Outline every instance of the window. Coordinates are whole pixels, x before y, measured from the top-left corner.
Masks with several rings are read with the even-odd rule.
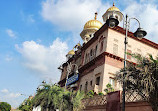
[[[114,55],[118,55],[118,45],[117,44],[113,44],[113,53]]]
[[[90,54],[88,52],[87,57],[87,62],[91,61],[90,60]]]
[[[86,64],[87,62],[87,55],[86,53],[85,62]]]
[[[100,48],[100,53],[103,49],[103,42],[102,40]]]
[[[97,53],[97,49],[98,45],[96,45],[95,52],[95,57]]]
[[[99,85],[100,83],[100,76],[96,78],[96,85]]]
[[[90,84],[92,87],[92,81],[91,79]]]
[[[93,53],[92,49],[91,48],[90,55],[91,56],[93,56],[92,52]]]
[[[113,86],[111,87],[115,87],[115,80],[113,78],[109,78],[109,83]]]
[[[93,51],[93,49],[91,49],[90,54],[90,60],[94,59],[93,58],[93,54],[94,56]]]
[[[88,88],[88,82],[86,82],[85,87],[85,92],[87,92]]]

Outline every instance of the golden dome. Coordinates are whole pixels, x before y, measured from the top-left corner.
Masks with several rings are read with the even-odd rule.
[[[69,51],[68,54],[69,55],[74,55],[75,53],[73,49]]]
[[[117,7],[116,8],[114,3],[113,2],[113,6],[108,9],[107,11],[120,11]]]
[[[95,14],[95,19],[93,20],[88,21],[84,26],[84,29],[88,29],[97,28],[98,29],[103,25],[100,21],[96,20],[97,14],[96,12]]]

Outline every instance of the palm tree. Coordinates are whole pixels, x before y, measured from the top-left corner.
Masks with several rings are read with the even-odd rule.
[[[57,107],[57,99],[56,101],[58,94],[62,92],[62,90],[59,86],[53,85],[43,84],[43,88],[41,89],[39,89],[38,88],[37,93],[33,99],[33,105],[37,107],[38,106],[40,105],[42,109],[42,111],[46,109],[47,111],[51,109],[52,111],[56,109]]]
[[[64,91],[64,89],[56,85],[43,84],[43,88],[42,89],[38,89],[37,92],[37,93],[33,99],[33,106],[38,107],[36,106],[41,106],[42,110],[43,111],[56,111],[54,110],[59,109],[61,111],[80,111],[78,110],[82,108],[82,103],[81,101],[84,97],[84,93],[78,92],[80,91],[76,92]]]
[[[128,64],[126,68],[127,73],[126,71],[125,75],[126,73],[125,80],[125,88],[126,92],[131,92],[133,91],[138,93],[143,99],[148,101],[151,104],[153,111],[158,111],[158,90],[157,92],[158,86],[158,57],[157,57],[154,59],[150,54],[148,58],[146,57],[142,57],[141,55],[135,54],[129,54],[132,55],[137,60],[137,64],[129,63]],[[122,83],[123,74],[124,70],[122,68],[116,75],[116,79]]]
[[[82,103],[82,99],[83,99],[85,95],[84,93],[79,91],[71,92],[67,90],[65,91],[61,90],[64,92],[57,93],[59,94],[55,96],[54,99],[55,100],[57,101],[54,101],[56,109],[57,108],[61,110],[59,111],[79,111],[84,107]]]

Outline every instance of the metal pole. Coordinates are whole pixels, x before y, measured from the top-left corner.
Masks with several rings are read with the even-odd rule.
[[[125,23],[126,21],[125,26],[126,26],[125,29],[126,31],[124,45],[125,43],[124,56],[124,67],[123,80],[123,88],[122,101],[122,111],[125,111],[125,82],[126,68],[126,57],[127,47],[128,41],[127,41],[128,27],[128,17],[126,14],[126,19]]]

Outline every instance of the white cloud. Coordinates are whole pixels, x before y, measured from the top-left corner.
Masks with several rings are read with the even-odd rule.
[[[6,29],[6,32],[10,37],[15,38],[16,36],[15,32],[12,32],[14,31],[10,29]]]
[[[16,47],[16,49],[21,53],[23,58],[24,58],[24,65],[29,69],[35,73],[40,75],[41,77],[46,78],[56,79],[56,83],[59,79],[60,75],[60,73],[57,68],[62,62],[66,60],[65,56],[67,52],[68,47],[66,43],[61,41],[58,37],[57,39],[53,41],[52,45],[51,45],[48,47],[45,46],[37,43],[34,41],[27,41],[23,43],[21,47],[20,48],[17,44]]]
[[[20,96],[22,94],[18,93],[15,93],[11,92],[10,93],[8,89],[4,89],[0,91],[4,94],[5,99],[6,98],[15,98]]]
[[[41,14],[44,19],[51,22],[51,23],[56,25],[61,29],[69,31],[77,31],[82,29],[86,21],[87,22],[89,20],[94,19],[94,13],[97,11],[99,15],[98,19],[99,18],[102,22],[102,18],[101,17],[108,7],[110,7],[109,3],[103,3],[102,0],[47,0],[43,2],[42,3],[42,9]]]
[[[111,7],[112,6],[109,2],[104,2],[101,0],[46,0],[42,2],[42,7],[41,14],[44,19],[50,22],[58,27],[59,29],[67,31],[72,31],[73,33],[77,33],[81,32],[85,23],[89,20],[94,18],[94,13],[97,11],[99,14],[98,18],[101,22],[102,20],[102,15],[106,12],[107,8]],[[145,0],[139,0],[141,1],[133,0],[129,0],[127,3],[126,0],[122,0],[118,2],[117,1],[116,7],[120,8],[125,15],[126,13],[130,16],[128,17],[135,17],[139,19],[141,23],[141,27],[145,29],[148,33],[147,38],[155,42],[158,42],[158,37],[157,39],[158,31],[158,24],[157,20],[158,16],[158,9],[157,5],[155,5],[156,0],[149,0],[151,1]],[[135,31],[138,25],[135,23],[131,22],[131,27],[132,31]],[[119,6],[124,6],[122,7],[117,7]]]
[[[10,92],[8,89],[3,89],[2,91],[1,89],[0,98],[1,96],[0,101],[5,102],[9,102],[7,103],[11,104],[12,107],[18,107],[20,103],[21,103],[23,99],[19,97],[22,95],[19,93]]]
[[[3,93],[9,93],[8,89],[4,89],[0,91]]]

